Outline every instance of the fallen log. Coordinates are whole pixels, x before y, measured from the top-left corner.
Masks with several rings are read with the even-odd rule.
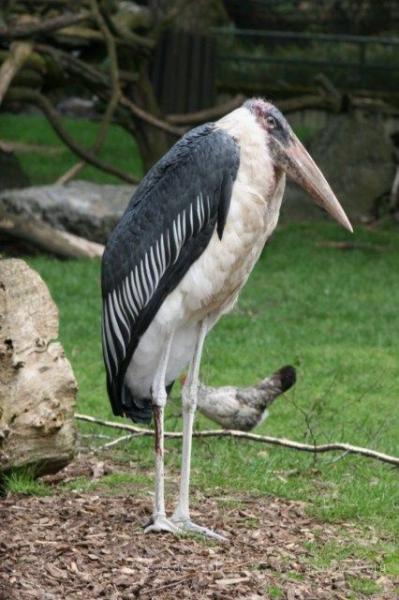
[[[37,219],[14,215],[8,215],[0,211],[0,232],[16,238],[21,239],[45,251],[67,258],[94,258],[102,256],[104,249],[103,245],[85,239],[70,233],[59,230]]]
[[[36,474],[51,473],[66,465],[73,458],[75,446],[75,431],[73,415],[77,386],[70,364],[65,357],[61,344],[55,340],[58,336],[58,310],[40,276],[22,260],[8,259],[0,260],[0,474],[17,467],[33,467]]]
[[[96,184],[88,181],[78,180],[66,185],[29,186],[29,181],[18,185],[11,180],[5,179],[3,186],[4,190],[0,192],[0,217],[13,219],[13,216],[24,218],[28,223],[32,221],[47,224],[58,232],[67,232],[84,239],[103,245],[117,224],[125,210],[136,188],[129,185]],[[4,177],[0,169],[0,186]],[[21,189],[7,189],[9,186]],[[6,168],[9,162],[4,162]]]

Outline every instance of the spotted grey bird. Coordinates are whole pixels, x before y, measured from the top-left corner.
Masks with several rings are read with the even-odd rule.
[[[352,231],[348,218],[322,174],[278,109],[262,99],[252,99],[218,121],[195,128],[182,137],[147,174],[138,187],[123,216],[108,240],[102,263],[103,318],[102,322],[103,348],[108,391],[114,414],[126,416],[137,422],[148,422],[154,414],[156,463],[154,509],[152,520],[145,531],[198,532],[219,539],[219,534],[191,522],[189,511],[189,485],[192,431],[198,393],[200,360],[205,337],[221,315],[231,310],[257,261],[266,241],[277,225],[287,175],[309,192],[313,199],[344,227]],[[181,480],[178,504],[172,518],[166,518],[164,497],[164,409],[168,393],[175,380],[189,364],[189,372],[182,393],[183,417],[183,442]]]

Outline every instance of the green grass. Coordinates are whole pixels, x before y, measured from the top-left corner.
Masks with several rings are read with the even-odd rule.
[[[275,585],[272,585],[267,588],[268,597],[272,600],[278,600],[284,597],[284,593],[283,589]]]
[[[360,593],[367,596],[371,596],[382,591],[381,587],[375,582],[367,578],[361,577],[348,576],[348,581],[351,588],[355,593]],[[355,600],[357,596],[351,596]]]
[[[128,473],[116,473],[106,474],[98,480],[91,480],[84,477],[80,477],[75,479],[70,482],[63,484],[62,489],[65,491],[71,491],[88,492],[101,489],[111,492],[120,493],[122,488],[126,490],[129,493],[141,493],[144,488],[148,488],[151,484],[151,478],[147,475],[132,472]]]
[[[20,143],[55,147],[56,153],[49,155],[36,152],[29,152],[17,151],[16,153],[23,169],[29,177],[32,183],[39,185],[52,183],[76,163],[79,159],[63,145],[44,117],[39,115],[16,115],[5,113],[0,113],[0,139],[8,141],[16,141]],[[99,154],[100,158],[128,173],[138,176],[142,176],[142,164],[137,145],[134,139],[120,127],[113,125],[109,129],[105,143]],[[99,125],[84,119],[62,118],[63,123],[66,129],[82,147],[89,148],[94,143]],[[80,173],[78,178],[94,181],[98,183],[120,183],[120,180],[91,166],[86,166]]]
[[[251,384],[284,364],[295,364],[299,379],[294,389],[276,402],[267,421],[258,428],[257,432],[301,440],[322,442],[340,439],[398,455],[399,425],[398,407],[399,387],[399,364],[397,348],[397,332],[399,328],[399,281],[397,277],[399,240],[394,230],[372,232],[359,228],[352,239],[363,244],[362,249],[347,252],[318,246],[321,240],[342,240],[347,235],[331,223],[284,226],[279,230],[261,258],[233,313],[223,318],[208,338],[202,365],[202,379],[211,385]],[[257,492],[307,501],[312,514],[326,521],[356,520],[364,524],[372,524],[392,535],[399,534],[399,495],[398,472],[391,467],[362,458],[346,456],[335,462],[336,455],[316,456],[239,441],[211,439],[194,442],[193,485],[214,494],[218,488]],[[99,262],[93,261],[63,261],[40,257],[30,259],[30,264],[42,274],[59,306],[61,319],[60,337],[71,360],[80,386],[78,411],[112,418],[105,390],[100,344]],[[142,438],[127,445],[127,456],[141,469],[153,468],[152,440]],[[177,387],[169,404],[167,428],[180,427],[178,391]],[[168,441],[167,468],[177,471],[180,457],[180,442]],[[211,423],[200,417],[196,427],[209,427]]]
[[[305,546],[309,552],[310,559],[309,560],[317,569],[322,570],[328,569],[334,563],[343,563],[348,559],[353,558],[374,564],[383,564],[382,570],[385,575],[396,577],[398,576],[399,560],[395,541],[381,541],[368,542],[374,536],[370,531],[368,536],[361,540],[357,539],[353,534],[349,537],[348,532],[346,528],[342,528],[339,540],[322,543],[318,541],[310,542],[305,542]]]
[[[17,495],[40,496],[48,496],[51,492],[51,488],[46,484],[35,478],[34,470],[29,468],[22,468],[16,469],[5,475],[1,483],[2,487],[9,493]]]

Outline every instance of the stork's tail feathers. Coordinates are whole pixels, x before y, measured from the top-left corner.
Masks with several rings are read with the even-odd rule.
[[[125,384],[122,386],[121,401],[123,414],[134,422],[138,423],[149,424],[152,418],[152,398],[142,398],[133,396],[129,388]]]
[[[119,390],[117,385],[113,385],[108,379],[107,382],[108,393],[111,403],[113,414],[117,416],[125,416],[129,418],[134,422],[148,424],[151,422],[152,414],[152,403],[151,398],[145,398],[135,397],[124,383]]]
[[[110,386],[108,386],[109,397],[110,397],[113,413],[118,416],[126,416],[136,423],[150,424],[152,419],[152,399],[134,395],[126,384],[123,384],[120,394]],[[174,381],[165,387],[168,396],[173,386]]]

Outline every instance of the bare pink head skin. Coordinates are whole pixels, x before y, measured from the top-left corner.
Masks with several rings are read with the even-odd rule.
[[[290,178],[307,191],[316,203],[325,210],[339,223],[349,231],[353,232],[350,222],[342,207],[322,173],[305,148],[295,134],[285,118],[275,106],[261,99],[253,99],[247,101],[244,105],[255,117],[258,123],[267,133],[266,139],[275,169],[283,171]]]

